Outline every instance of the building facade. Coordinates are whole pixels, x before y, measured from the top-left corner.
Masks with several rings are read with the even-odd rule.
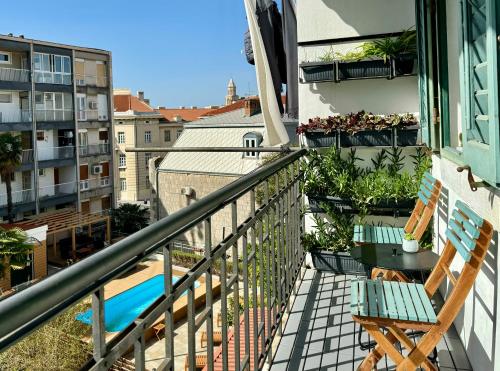
[[[22,163],[14,176],[12,194],[16,219],[42,212],[70,206],[85,212],[100,212],[111,208],[113,197],[113,180],[109,170],[113,168],[112,141],[112,103],[111,99],[112,85],[112,59],[109,51],[65,45],[10,36],[0,36],[0,131],[13,133],[21,136],[23,148]],[[5,218],[7,214],[7,196],[3,181],[0,185],[0,216]]]
[[[142,153],[125,152],[125,148],[171,147],[182,132],[184,120],[167,120],[162,113],[150,107],[148,100],[144,98],[144,93],[140,92],[134,97],[128,89],[119,89],[114,91],[114,102],[115,106],[114,119],[115,126],[114,135],[116,146],[116,159],[115,173],[117,202],[139,202],[147,204],[151,197],[151,183],[149,177],[149,160],[155,157],[163,156],[163,153],[148,152]]]

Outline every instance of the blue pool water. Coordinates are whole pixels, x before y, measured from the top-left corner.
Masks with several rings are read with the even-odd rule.
[[[159,274],[148,280],[108,299],[104,302],[105,324],[105,328],[107,332],[115,332],[124,330],[129,325],[146,309],[157,299],[164,293],[164,278],[163,274]],[[92,310],[87,311],[76,316],[77,320],[90,325],[92,324]],[[180,277],[173,276],[173,283],[178,281]],[[199,287],[199,282],[195,281],[195,288]]]

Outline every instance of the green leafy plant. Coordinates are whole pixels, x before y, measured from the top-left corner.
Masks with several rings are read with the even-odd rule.
[[[359,48],[360,48],[364,57],[375,57],[383,59],[385,63],[390,58],[395,58],[404,53],[416,53],[416,31],[409,29],[403,32],[399,37],[387,37],[362,44]]]
[[[394,176],[403,169],[404,165],[404,157],[402,154],[402,148],[393,147],[391,151],[387,152],[389,163],[387,166],[388,171],[391,176]]]
[[[33,244],[29,243],[26,232],[18,228],[6,229],[0,227],[0,263],[2,268],[0,271],[0,277],[9,277],[11,269],[18,270],[25,268],[28,262],[29,255],[33,250]]]
[[[415,240],[415,239],[412,233],[405,233],[404,235],[404,239],[408,241],[410,241]]]
[[[22,148],[21,137],[8,133],[0,134],[0,176],[6,185],[7,199],[7,217],[10,223],[13,223],[14,219],[13,211],[12,190],[12,177],[16,170],[21,164]]]
[[[148,210],[136,204],[124,203],[117,208],[112,210],[111,213],[113,225],[113,231],[128,235],[134,233],[148,225]]]

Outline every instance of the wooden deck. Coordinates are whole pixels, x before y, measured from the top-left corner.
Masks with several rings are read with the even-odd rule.
[[[357,338],[359,327],[353,322],[350,311],[350,284],[351,276],[337,275],[330,273],[323,273],[312,270],[307,270],[287,321],[271,367],[272,371],[289,370],[355,370],[368,352],[360,350]],[[453,326],[437,346],[437,364],[440,370],[446,371],[457,370],[473,370],[467,358],[462,344]],[[394,365],[390,359],[385,358],[379,365],[379,369],[395,370]],[[368,341],[368,336],[363,332],[363,341]]]

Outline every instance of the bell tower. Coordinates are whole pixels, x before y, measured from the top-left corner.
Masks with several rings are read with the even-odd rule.
[[[227,89],[227,94],[225,98],[225,104],[226,106],[231,104],[235,102],[239,99],[238,95],[236,93],[236,86],[232,78],[229,81]]]

